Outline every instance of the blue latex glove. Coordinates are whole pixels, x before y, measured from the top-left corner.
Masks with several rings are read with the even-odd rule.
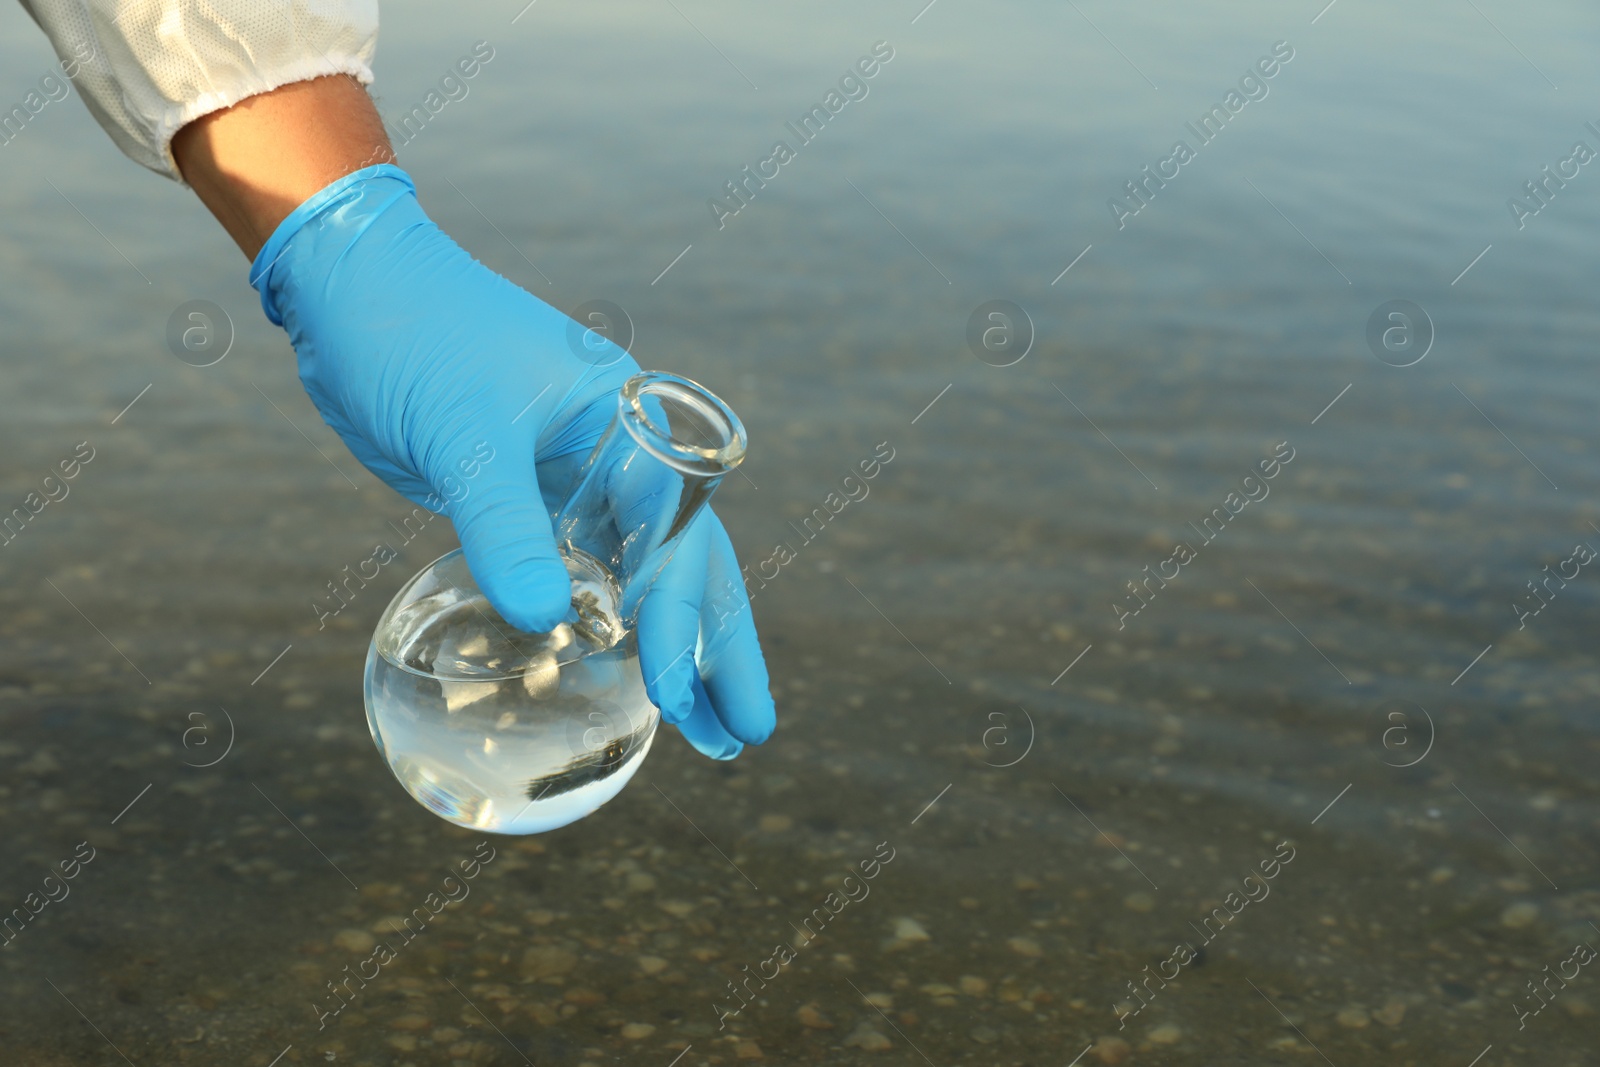
[[[569,610],[571,583],[555,548],[549,516],[558,493],[611,420],[619,386],[639,368],[628,354],[592,332],[573,347],[571,319],[474,260],[423,213],[409,175],[393,165],[381,165],[354,172],[318,192],[284,220],[256,257],[250,276],[269,320],[285,327],[296,351],[301,381],[323,417],[367,468],[411,501],[450,515],[479,588],[508,622],[528,632],[550,631]],[[724,760],[769,737],[776,720],[765,667],[734,550],[720,522],[707,510],[696,520],[639,609],[640,664],[651,700],[699,751]]]

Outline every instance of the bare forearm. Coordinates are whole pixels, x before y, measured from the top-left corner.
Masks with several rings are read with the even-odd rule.
[[[396,160],[379,116],[364,88],[350,77],[332,76],[289,84],[202,117],[179,131],[172,141],[172,151],[185,180],[249,258],[253,258],[280,222],[303,201],[336,179],[361,168]]]

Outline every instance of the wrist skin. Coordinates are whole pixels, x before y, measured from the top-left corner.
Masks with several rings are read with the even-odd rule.
[[[170,145],[183,177],[244,253],[252,261],[279,224],[304,201],[335,180],[368,166],[397,162],[386,132],[366,89],[345,74],[291,83],[246,99],[231,107],[205,115],[179,130]]]

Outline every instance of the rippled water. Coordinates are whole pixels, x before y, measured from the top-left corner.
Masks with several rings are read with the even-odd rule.
[[[1595,576],[1575,546],[1600,544],[1592,426],[1599,171],[1570,160],[1574,141],[1599,149],[1594,9],[1574,3],[1311,3],[807,5],[514,3],[464,11],[389,2],[378,62],[380,110],[399,117],[480,39],[495,58],[400,151],[434,217],[486,262],[562,308],[609,299],[631,316],[639,362],[700,378],[727,398],[752,432],[748,482],[730,479],[717,503],[747,563],[791,556],[754,598],[779,698],[779,733],[730,765],[702,760],[668,732],[631,788],[591,819],[542,838],[483,842],[417,807],[382,766],[361,717],[361,664],[372,625],[397,586],[454,542],[442,520],[403,543],[394,528],[411,508],[354,463],[299,390],[287,341],[261,317],[241,258],[190,195],[122,160],[75,100],[50,103],[0,154],[0,417],[6,511],[68,462],[68,489],[0,547],[0,887],[5,907],[40,910],[0,951],[0,1046],[6,1063],[640,1063],[1104,1063],[1593,1063],[1600,976],[1573,946],[1597,945]],[[894,57],[721,228],[709,205],[882,40]],[[238,335],[222,363],[191,368],[167,350],[168,318],[191,299],[225,308]],[[21,100],[52,60],[24,13],[0,10],[0,102]],[[1368,348],[1368,318],[1393,299],[1424,308],[1435,336],[1420,363]],[[998,299],[1024,308],[1035,339],[1014,365],[967,341],[973,309]],[[1292,51],[1210,144],[1188,130],[1280,42]],[[321,630],[314,601],[382,541],[401,555]],[[893,457],[810,541],[800,522],[874,453]],[[1173,174],[1135,215],[1124,188],[1147,166]],[[1546,165],[1570,178],[1524,193]]]

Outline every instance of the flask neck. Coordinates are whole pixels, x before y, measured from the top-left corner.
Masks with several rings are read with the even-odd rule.
[[[577,549],[601,564],[618,584],[623,623],[632,628],[641,600],[723,478],[743,460],[747,443],[743,426],[731,409],[710,391],[686,378],[661,372],[645,372],[629,378],[619,392],[615,415],[577,474],[552,523],[557,544],[565,550]]]

